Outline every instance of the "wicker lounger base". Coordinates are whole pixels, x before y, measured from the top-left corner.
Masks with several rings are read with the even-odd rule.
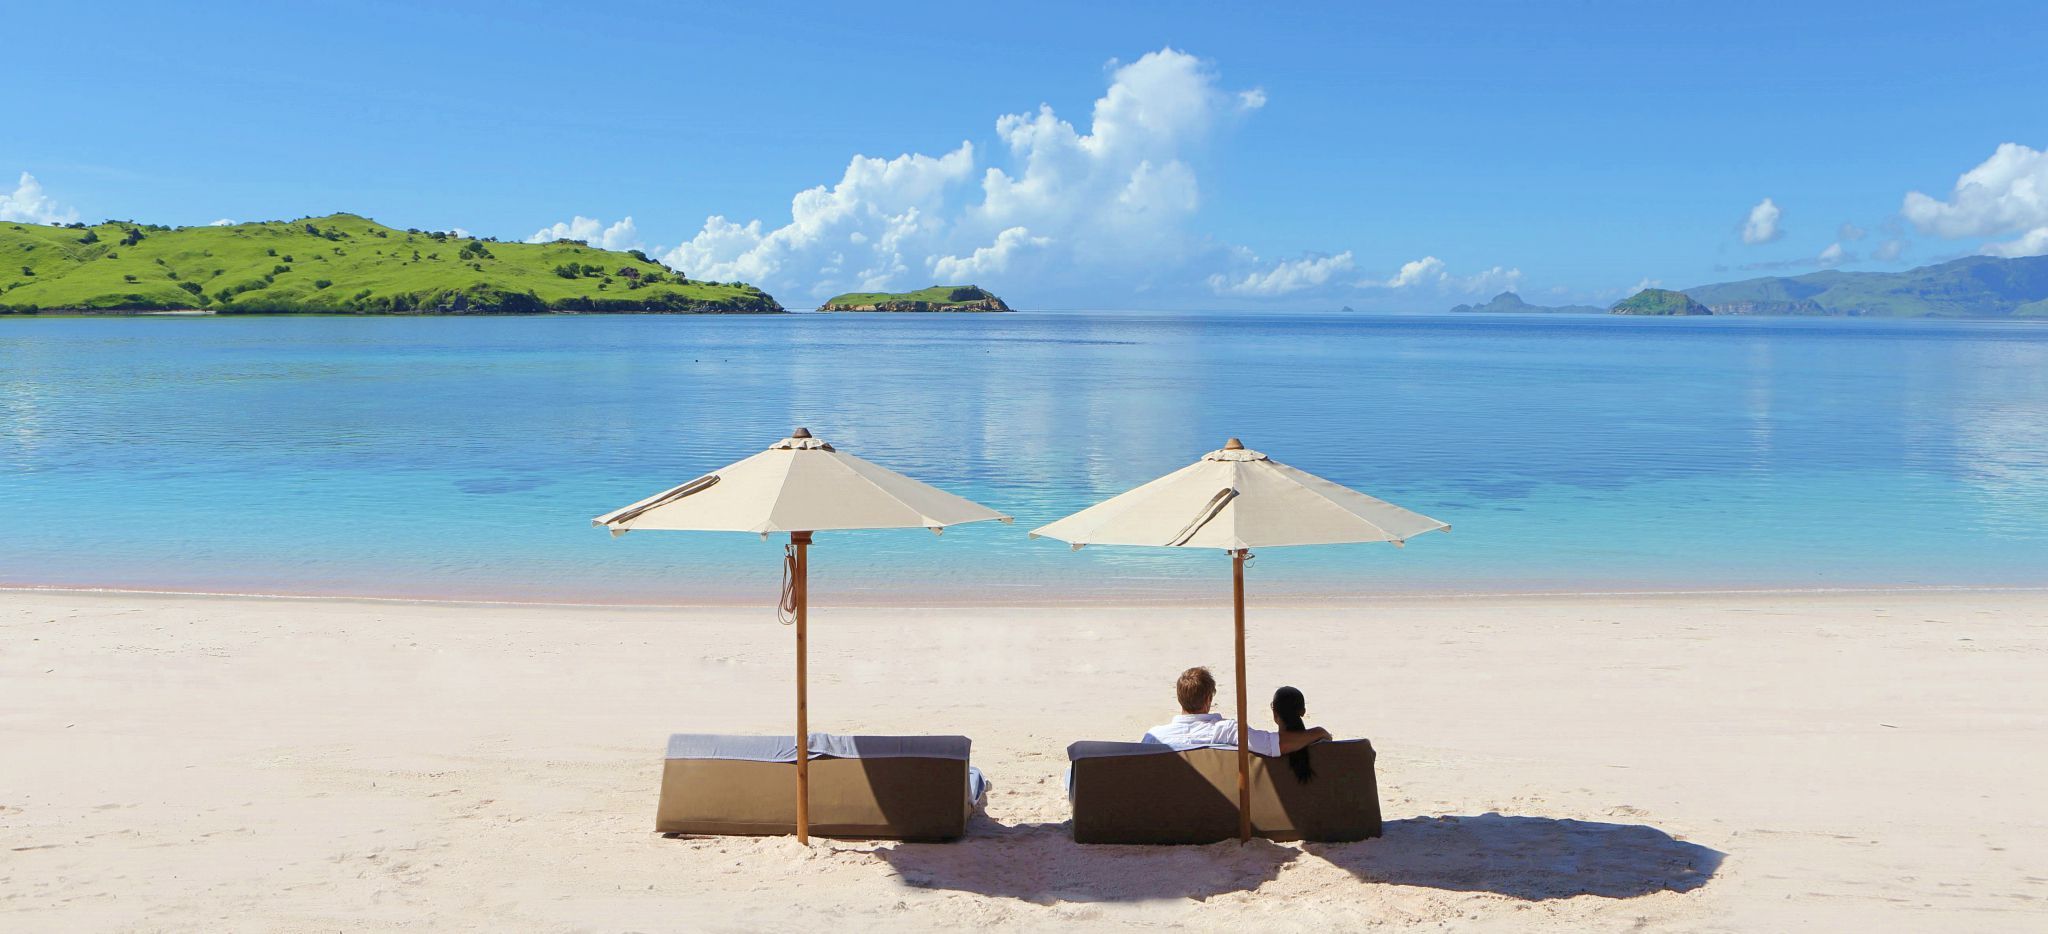
[[[877,758],[813,758],[809,764],[811,834],[830,837],[920,840],[946,840],[963,836],[972,806],[969,796],[969,768],[963,739],[961,757],[893,756]],[[796,768],[793,761],[755,761],[731,758],[673,758],[666,758],[655,828],[660,833],[735,835],[786,835],[795,833]]]
[[[1158,844],[1206,844],[1238,837],[1236,750],[1207,748],[1177,752],[1154,744],[1082,742],[1068,748],[1074,771],[1071,795],[1074,839],[1082,843]],[[1381,835],[1381,818],[1374,771],[1375,756],[1369,740],[1321,743],[1310,748],[1315,775],[1309,783],[1298,782],[1284,758],[1252,757],[1251,783],[1253,835],[1279,841],[1349,842]]]

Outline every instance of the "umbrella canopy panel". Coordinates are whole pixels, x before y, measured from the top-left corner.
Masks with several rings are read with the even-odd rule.
[[[801,432],[777,443],[768,450],[593,520],[617,533],[639,529],[752,532],[759,533],[896,528],[942,528],[953,524],[990,520],[1010,521],[1006,515],[833,448]]]
[[[1082,546],[1090,544],[1214,548],[1232,551],[1281,546],[1373,542],[1401,542],[1426,532],[1450,530],[1447,524],[1350,489],[1237,446],[1225,446],[1189,466],[1031,532],[1032,537],[1049,537]]]

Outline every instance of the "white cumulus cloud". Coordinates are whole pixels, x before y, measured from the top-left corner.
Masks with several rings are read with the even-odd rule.
[[[20,174],[17,186],[11,193],[0,191],[0,221],[25,222],[40,224],[62,224],[77,221],[79,216],[74,209],[60,205],[46,193],[39,181],[25,170]]]
[[[1821,268],[1832,268],[1840,265],[1849,258],[1844,248],[1840,242],[1831,244],[1822,251],[1815,260]]]
[[[217,227],[234,225],[236,223],[234,220],[226,218],[219,218],[208,225]]]
[[[1945,237],[1993,236],[2048,226],[2048,153],[2015,143],[2001,144],[1990,158],[1959,177],[1948,199],[1942,200],[1917,191],[1907,193],[1901,212],[1923,232]]]
[[[1873,259],[1882,262],[1892,262],[1898,260],[1903,254],[1907,245],[1905,240],[1898,238],[1892,238],[1879,245],[1872,253]]]
[[[598,219],[578,215],[566,222],[559,222],[541,229],[527,239],[527,243],[544,243],[562,239],[580,240],[605,250],[625,250],[641,248],[642,244],[633,218],[628,216],[617,222],[609,225]]]
[[[1922,232],[1948,238],[1985,237],[2020,234],[2015,240],[1985,244],[1979,249],[1987,255],[2012,257],[2048,254],[2048,150],[2038,150],[2016,143],[2004,143],[1982,163],[1960,175],[1946,200],[1917,191],[1907,193],[1900,212]]]
[[[1741,232],[1741,241],[1746,244],[1761,244],[1777,240],[1782,233],[1779,227],[1781,211],[1771,198],[1766,197],[1750,210]]]
[[[1265,270],[1252,271],[1234,279],[1218,273],[1207,280],[1212,290],[1219,294],[1266,297],[1283,295],[1325,285],[1337,274],[1352,270],[1355,266],[1353,253],[1346,251],[1332,256],[1306,257],[1296,260],[1282,261]]]
[[[977,248],[966,257],[944,256],[933,261],[933,274],[941,283],[962,284],[988,275],[1005,273],[1009,268],[1013,257],[1026,250],[1046,247],[1052,242],[1049,238],[1032,236],[1027,228],[1019,226],[1003,230],[991,245]]]
[[[1523,273],[1517,268],[1509,268],[1496,265],[1477,274],[1460,278],[1452,278],[1459,288],[1468,292],[1482,293],[1498,291],[1518,291]]]
[[[741,225],[721,216],[712,216],[694,237],[669,251],[664,258],[669,265],[700,279],[748,281],[774,290],[828,292],[883,289],[906,282],[906,255],[937,241],[948,188],[970,178],[973,170],[973,147],[967,142],[941,158],[909,153],[890,159],[856,156],[834,187],[819,186],[799,193],[792,199],[791,223],[768,231],[758,219]],[[910,257],[922,268],[930,252]]]
[[[1444,262],[1433,256],[1427,256],[1421,259],[1405,263],[1396,274],[1384,283],[1388,288],[1405,288],[1429,282],[1441,282],[1446,276]]]
[[[1226,91],[1210,66],[1194,56],[1167,47],[1112,69],[1107,86],[1083,124],[1064,119],[1049,105],[998,117],[993,124],[1000,146],[986,154],[967,142],[939,156],[911,152],[891,158],[855,156],[837,182],[805,190],[792,197],[789,221],[780,225],[715,215],[663,258],[696,278],[747,280],[775,292],[819,294],[923,285],[928,274],[947,280],[972,277],[985,287],[1027,282],[1040,289],[1070,288],[1098,298],[1102,290],[1136,291],[1197,286],[1227,260],[1228,247],[1189,228],[1202,199],[1191,157],[1219,127],[1264,105],[1264,91]]]
[[[2004,242],[1987,244],[1982,247],[1982,252],[1988,255],[2011,258],[2035,256],[2048,254],[2048,225],[2030,230],[2022,236],[2014,240]]]
[[[1446,263],[1433,255],[1403,264],[1395,274],[1383,281],[1367,280],[1360,286],[1399,289],[1431,287],[1444,291],[1476,293],[1499,291],[1518,291],[1522,277],[1520,269],[1496,266],[1471,275],[1459,276],[1450,272]]]

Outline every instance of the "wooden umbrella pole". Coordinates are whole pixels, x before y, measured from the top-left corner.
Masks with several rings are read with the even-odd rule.
[[[1245,623],[1244,571],[1246,553],[1244,549],[1232,551],[1233,565],[1237,708],[1238,764],[1238,799],[1240,814],[1240,842],[1248,842],[1251,836],[1248,735],[1249,731]]]
[[[793,595],[796,644],[796,754],[797,774],[796,831],[799,843],[807,846],[809,833],[808,737],[807,708],[807,551],[812,539],[811,532],[791,532],[791,539],[794,549]]]

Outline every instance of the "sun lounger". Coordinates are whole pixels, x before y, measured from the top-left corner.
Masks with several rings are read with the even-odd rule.
[[[1156,743],[1078,742],[1069,747],[1074,840],[1081,843],[1204,844],[1238,837],[1236,749],[1204,748],[1181,751]],[[1379,837],[1381,822],[1371,743],[1363,739],[1320,743],[1309,747],[1315,772],[1312,782],[1300,783],[1284,758],[1251,757],[1252,834],[1279,841],[1345,842]]]
[[[970,740],[961,736],[848,736],[814,733],[809,737],[810,832],[831,837],[943,840],[963,836],[970,813],[985,801],[986,783],[979,770],[969,767]],[[778,835],[795,833],[796,757],[792,737],[677,734],[669,739],[656,824],[657,832],[687,834]]]

